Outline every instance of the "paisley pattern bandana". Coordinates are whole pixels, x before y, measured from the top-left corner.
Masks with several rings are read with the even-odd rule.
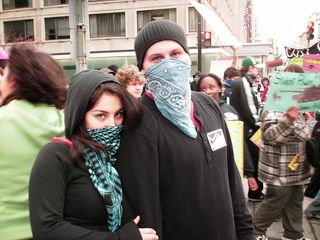
[[[85,149],[84,154],[85,163],[89,172],[91,180],[95,187],[102,196],[105,204],[108,216],[108,230],[113,232],[116,231],[121,224],[122,211],[122,206],[121,204],[123,195],[119,176],[116,170],[113,166],[116,160],[115,156],[120,145],[120,133],[123,127],[122,125],[118,126],[111,126],[99,129],[87,129],[89,136],[95,141],[101,144],[106,145],[107,153],[101,151],[97,152],[87,148]]]
[[[152,93],[156,105],[161,114],[166,118],[184,133],[194,139],[198,136],[190,115],[191,109],[191,90],[189,80],[190,72],[191,68],[190,64],[182,60],[174,58],[165,58],[165,59],[151,66],[145,74],[144,74],[147,80],[147,88]]]

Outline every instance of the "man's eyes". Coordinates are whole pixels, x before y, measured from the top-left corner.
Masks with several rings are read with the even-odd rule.
[[[173,57],[181,55],[181,52],[177,51],[175,52],[174,52],[170,55],[173,56],[175,56]]]
[[[157,62],[163,59],[163,57],[161,56],[154,56],[152,59],[153,62]]]

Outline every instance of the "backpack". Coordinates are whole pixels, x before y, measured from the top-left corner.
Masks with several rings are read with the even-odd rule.
[[[306,148],[306,154],[309,164],[316,168],[320,168],[320,121],[317,121],[317,122],[314,127],[310,139],[306,140],[305,146]]]

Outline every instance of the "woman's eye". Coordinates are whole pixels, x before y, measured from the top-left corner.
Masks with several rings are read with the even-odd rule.
[[[118,118],[122,118],[123,116],[123,112],[121,111],[122,112],[118,112],[115,117]]]
[[[104,119],[105,115],[103,114],[98,114],[97,117],[99,119]]]

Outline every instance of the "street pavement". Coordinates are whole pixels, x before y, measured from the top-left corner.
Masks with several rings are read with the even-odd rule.
[[[303,220],[303,224],[304,236],[312,240],[320,240],[320,219],[307,219],[304,213]],[[283,233],[282,222],[280,217],[279,219],[274,222],[270,227],[267,232],[267,235],[270,240],[280,240]],[[250,211],[254,219],[254,214],[258,207],[261,202],[252,202],[247,200],[247,203]],[[304,206],[304,210],[313,199],[312,198],[304,197],[303,208]],[[248,187],[246,179],[243,179],[243,185],[246,198],[247,197],[247,193]]]

